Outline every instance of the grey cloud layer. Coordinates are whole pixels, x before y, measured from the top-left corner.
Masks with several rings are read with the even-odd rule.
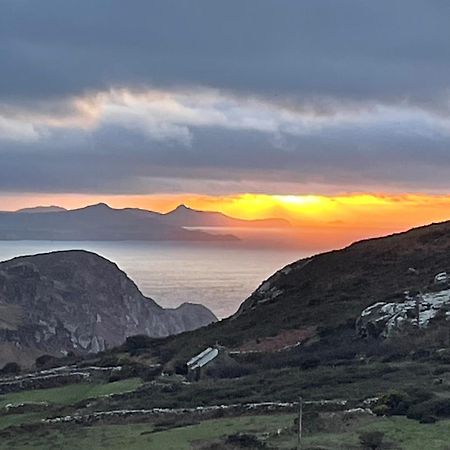
[[[282,180],[292,189],[310,183],[363,189],[381,184],[400,189],[447,190],[450,165],[450,3],[445,0],[337,0],[159,1],[137,0],[129,2],[118,1],[0,0],[0,191],[119,192],[144,192],[217,189],[263,189],[266,183]],[[156,91],[168,96],[170,101],[155,103],[145,98],[122,105],[123,99],[111,99],[110,90],[118,88],[140,93]],[[80,109],[76,100],[95,98],[100,94],[108,98],[98,107]],[[190,110],[189,98],[208,97]],[[181,91],[183,98],[174,105],[172,101]]]
[[[193,141],[190,147],[181,146],[176,142],[153,140],[144,135],[116,126],[111,129],[107,127],[85,135],[59,133],[50,140],[44,140],[38,143],[17,143],[2,153],[2,163],[0,167],[0,185],[3,190],[13,191],[135,193],[190,191],[197,192],[225,193],[229,190],[282,193],[300,191],[303,185],[326,185],[357,190],[386,188],[417,190],[448,189],[447,175],[450,164],[447,139],[430,139],[425,136],[381,136],[378,129],[364,132],[363,138],[352,129],[301,136],[285,136],[284,148],[274,144],[269,134],[246,131],[226,130],[222,128],[193,129]]]

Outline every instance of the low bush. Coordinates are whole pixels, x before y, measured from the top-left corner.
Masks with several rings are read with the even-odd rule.
[[[96,365],[97,365],[101,367],[110,367],[119,366],[120,364],[119,358],[115,355],[104,355],[97,361]]]
[[[407,416],[409,418],[419,420],[424,423],[429,423],[433,421],[438,418],[446,418],[450,417],[450,399],[432,399],[412,406],[408,411]]]
[[[425,402],[430,400],[433,396],[433,394],[426,390],[415,388],[410,388],[403,391],[392,391],[382,396],[373,409],[372,411],[378,415],[407,415],[412,408]]]
[[[45,369],[49,369],[57,367],[61,365],[61,360],[57,357],[51,355],[45,354],[35,359],[35,364],[36,368],[40,370]]]
[[[433,360],[434,359],[445,364],[450,364],[450,349],[446,348],[442,349],[440,349],[435,352],[433,356]]]
[[[424,389],[410,388],[403,391],[396,391],[383,395],[379,400],[372,411],[378,415],[405,415],[409,418],[421,421],[423,423],[432,423],[441,418],[450,418],[450,399],[436,398],[434,394]]]
[[[257,372],[257,367],[253,365],[247,364],[237,364],[229,365],[223,364],[225,365],[218,365],[207,370],[207,376],[214,378],[239,378]]]
[[[132,353],[138,350],[143,349],[147,349],[152,347],[154,339],[148,336],[144,335],[136,335],[128,337],[123,345],[124,349]]]
[[[4,365],[2,369],[0,369],[0,375],[16,375],[20,373],[21,371],[21,367],[15,362],[11,362]]]
[[[258,440],[256,436],[249,434],[243,433],[239,433],[228,436],[226,440],[226,444],[232,445],[238,448],[255,450],[258,449],[266,449],[268,448],[266,444]]]
[[[143,364],[129,360],[121,360],[120,364],[123,368],[119,371],[114,371],[109,378],[109,382],[113,382],[131,378],[138,377],[145,381],[149,381],[151,380],[160,373],[160,369],[156,367],[150,367],[144,364]]]
[[[383,448],[384,440],[384,433],[379,431],[372,431],[370,432],[366,432],[360,435],[359,439],[361,445],[364,450],[377,450]]]

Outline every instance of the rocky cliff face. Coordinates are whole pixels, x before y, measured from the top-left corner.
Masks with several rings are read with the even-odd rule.
[[[59,355],[69,351],[84,352],[96,352],[112,346],[119,345],[130,335],[143,334],[155,337],[161,337],[201,327],[217,320],[212,312],[201,305],[185,304],[176,309],[163,309],[151,299],[144,297],[135,284],[113,263],[95,254],[83,251],[65,251],[17,258],[0,264],[0,363],[15,360],[30,362],[37,354],[48,353]]]

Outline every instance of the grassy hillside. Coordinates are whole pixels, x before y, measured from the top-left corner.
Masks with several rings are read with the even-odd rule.
[[[163,340],[154,342],[153,346],[165,360],[173,359],[182,360],[196,351],[217,342],[230,348],[239,348],[271,336],[278,336],[288,330],[296,330],[310,335],[312,329],[317,334],[323,331],[354,326],[355,321],[363,309],[378,301],[401,301],[404,297],[404,291],[427,290],[432,289],[434,276],[441,271],[450,271],[450,222],[443,222],[386,237],[358,242],[344,249],[322,254],[298,261],[279,271],[270,278],[244,302],[237,314],[227,319],[191,333],[186,333]]]

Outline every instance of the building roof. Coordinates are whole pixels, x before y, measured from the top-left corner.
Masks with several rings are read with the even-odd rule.
[[[215,348],[209,347],[203,351],[189,360],[187,363],[188,368],[192,370],[203,367],[218,356],[219,350]]]

